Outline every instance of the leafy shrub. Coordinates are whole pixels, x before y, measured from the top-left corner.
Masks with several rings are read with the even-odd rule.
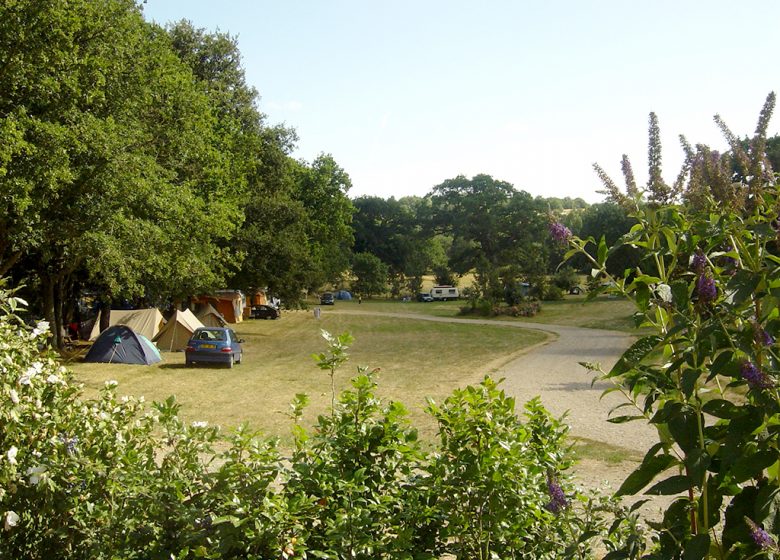
[[[634,343],[608,372],[590,363],[601,379],[612,382],[629,400],[610,421],[644,420],[658,429],[659,440],[618,490],[619,495],[644,493],[674,496],[661,522],[653,525],[653,547],[650,558],[773,558],[780,552],[780,428],[780,359],[775,338],[780,322],[780,228],[777,221],[780,196],[773,178],[765,176],[761,150],[752,155],[758,162],[744,184],[725,181],[734,198],[728,205],[711,199],[710,184],[691,153],[692,179],[689,205],[658,204],[647,206],[635,204],[636,226],[613,248],[592,239],[570,239],[572,251],[590,258],[595,275],[607,279],[591,295],[604,291],[623,295],[635,303],[637,324],[655,331]],[[639,247],[643,253],[640,267],[615,278],[608,273],[607,259],[623,246]],[[729,163],[709,156],[707,170]],[[735,143],[735,158],[748,159]],[[622,558],[626,551],[615,551],[611,558]],[[772,107],[762,117],[764,126]],[[666,192],[660,184],[658,196]]]
[[[550,284],[545,287],[542,296],[543,301],[558,301],[564,299],[564,294],[561,288],[554,284]]]
[[[431,401],[429,411],[439,423],[441,449],[429,467],[438,498],[437,509],[447,513],[447,522],[442,528],[444,540],[452,543],[448,547],[457,558],[508,558],[517,555],[538,558],[553,556],[562,548],[564,525],[548,507],[551,501],[547,485],[550,480],[559,481],[559,473],[570,466],[561,444],[566,428],[549,418],[536,400],[526,405],[530,420],[538,427],[535,432],[520,422],[515,412],[514,400],[506,396],[491,379],[487,379],[479,386],[457,390],[439,406]]]
[[[567,292],[576,287],[579,286],[579,277],[576,272],[572,267],[568,266],[564,267],[557,271],[553,278],[553,284],[563,291]]]

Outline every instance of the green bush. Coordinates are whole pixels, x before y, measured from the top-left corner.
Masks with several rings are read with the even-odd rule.
[[[763,184],[744,192],[743,204],[721,205],[699,199],[700,207],[665,205],[635,208],[636,227],[617,245],[609,249],[603,241],[571,239],[572,253],[586,254],[589,244],[596,248],[591,259],[596,275],[608,279],[593,294],[603,291],[620,294],[635,303],[637,323],[654,331],[635,342],[609,371],[600,371],[599,379],[611,382],[630,402],[614,410],[613,422],[644,420],[657,428],[659,440],[647,453],[641,465],[625,481],[617,493],[624,495],[642,492],[674,497],[661,522],[654,525],[652,558],[736,558],[777,557],[780,532],[780,372],[780,356],[775,338],[780,322],[780,274],[778,210],[780,201],[776,184]],[[642,247],[641,269],[627,271],[621,278],[608,275],[606,262],[620,246]]]

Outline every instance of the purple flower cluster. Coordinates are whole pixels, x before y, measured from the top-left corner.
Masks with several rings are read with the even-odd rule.
[[[568,227],[559,222],[551,222],[549,225],[549,232],[551,236],[556,242],[560,243],[564,243],[568,241],[571,237],[572,233]]]
[[[754,337],[755,341],[758,345],[765,346],[772,346],[775,342],[775,338],[765,329],[756,323],[754,326],[755,332]]]
[[[548,492],[551,498],[549,503],[544,507],[549,511],[556,514],[567,507],[569,506],[569,501],[566,497],[560,485],[552,478],[547,478],[547,484]]]
[[[717,296],[717,288],[714,279],[708,274],[701,274],[697,281],[696,289],[700,302],[707,303],[714,301]]]
[[[771,388],[773,385],[772,379],[759,369],[756,365],[749,361],[744,361],[740,367],[740,374],[743,379],[745,379],[750,387],[756,389],[764,389]]]
[[[698,251],[697,251],[692,258],[691,265],[692,268],[696,273],[701,274],[703,273],[707,265],[707,260],[704,254]]]
[[[748,527],[751,537],[755,543],[760,549],[764,550],[776,547],[776,544],[772,536],[750,519],[745,516],[745,521]]]

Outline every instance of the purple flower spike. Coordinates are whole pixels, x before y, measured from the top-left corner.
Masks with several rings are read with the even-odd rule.
[[[703,273],[707,265],[707,260],[704,254],[697,251],[691,260],[691,266],[694,271],[699,274]]]
[[[755,543],[760,549],[764,550],[776,547],[776,544],[772,536],[750,519],[745,516],[745,521],[748,526],[749,531],[752,538]]]
[[[714,301],[717,296],[717,288],[714,280],[709,274],[701,274],[698,279],[696,288],[700,302],[707,303]]]
[[[552,222],[549,226],[549,232],[551,236],[556,242],[561,243],[565,243],[571,238],[572,234],[569,228],[568,228],[559,222]]]
[[[545,506],[548,511],[556,514],[567,507],[569,506],[569,501],[566,497],[560,485],[556,481],[551,478],[548,478],[547,483],[548,491],[551,498],[550,502]]]
[[[772,380],[754,364],[749,361],[744,361],[740,367],[740,374],[743,379],[745,379],[750,387],[756,389],[764,389],[771,388],[773,384]]]

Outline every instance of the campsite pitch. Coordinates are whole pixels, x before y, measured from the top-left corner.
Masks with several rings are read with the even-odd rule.
[[[330,402],[329,385],[327,374],[317,368],[311,355],[326,350],[321,328],[336,334],[347,331],[355,336],[350,362],[337,373],[337,390],[346,388],[360,365],[378,368],[379,393],[384,398],[400,401],[408,407],[414,422],[420,426],[426,417],[422,411],[426,397],[443,398],[455,388],[474,383],[529,347],[546,339],[546,334],[496,326],[433,323],[394,318],[343,315],[324,309],[317,320],[311,311],[288,312],[281,321],[246,321],[232,326],[244,340],[244,362],[230,370],[222,367],[185,368],[184,352],[162,352],[163,362],[151,366],[75,363],[70,365],[89,393],[95,394],[107,379],[118,380],[118,393],[145,397],[147,401],[164,399],[173,394],[182,404],[184,417],[190,421],[206,421],[230,429],[244,422],[267,433],[287,437],[291,424],[286,414],[296,393],[307,393],[312,400],[304,420],[313,423],[317,415],[327,411]]]

